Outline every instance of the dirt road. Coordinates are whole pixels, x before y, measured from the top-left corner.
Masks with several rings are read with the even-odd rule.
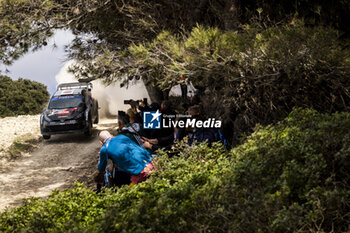
[[[98,158],[98,154],[100,146],[97,136],[98,131],[104,129],[113,130],[116,126],[115,120],[105,120],[100,120],[100,124],[94,127],[94,132],[92,137],[88,138],[83,135],[53,135],[50,140],[43,141],[39,144],[39,148],[30,154],[8,164],[6,167],[0,168],[0,212],[7,206],[13,206],[20,205],[23,199],[31,196],[40,197],[47,197],[53,189],[61,189],[71,187],[75,180],[86,184],[90,187],[95,187],[91,179],[91,175],[96,169]]]

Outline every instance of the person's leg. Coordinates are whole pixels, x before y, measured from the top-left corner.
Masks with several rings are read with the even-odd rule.
[[[150,176],[150,172],[154,169],[153,161],[146,165],[146,167],[139,173],[141,174],[135,175],[137,176],[133,175],[131,177],[131,183],[137,184],[144,181]]]
[[[186,89],[188,89],[186,84],[182,84],[180,85],[181,89],[181,93],[183,98],[187,98],[187,94],[188,90]]]

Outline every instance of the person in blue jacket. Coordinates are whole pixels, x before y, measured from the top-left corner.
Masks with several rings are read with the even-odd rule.
[[[99,156],[98,169],[95,173],[94,176],[95,181],[99,183],[103,180],[103,176],[109,159],[111,159],[115,165],[132,175],[131,176],[131,186],[145,180],[149,177],[150,173],[154,168],[153,161],[154,156],[146,150],[138,145],[132,140],[128,137],[121,134],[117,136],[113,137],[108,131],[100,131],[99,136],[102,146]]]

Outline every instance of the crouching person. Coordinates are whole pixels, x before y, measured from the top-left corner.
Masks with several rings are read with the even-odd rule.
[[[103,183],[103,176],[109,159],[111,159],[115,165],[132,175],[131,176],[131,186],[132,186],[140,182],[145,181],[149,177],[150,173],[154,168],[153,161],[154,156],[152,155],[146,150],[138,145],[128,137],[124,135],[119,135],[114,137],[107,131],[100,131],[99,138],[103,146],[100,151],[99,157],[98,168],[94,175],[94,180],[98,183]]]

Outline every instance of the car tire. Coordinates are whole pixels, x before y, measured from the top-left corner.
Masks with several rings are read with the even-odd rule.
[[[99,122],[99,116],[98,109],[96,115],[95,119],[94,124],[98,124]]]
[[[85,130],[84,134],[89,137],[92,135],[92,124],[91,120],[89,120],[88,127],[86,131]]]
[[[98,110],[99,108],[97,100],[96,101],[96,108],[95,117],[94,124],[98,124],[99,122],[99,111]]]
[[[46,140],[50,139],[51,135],[42,135],[44,137],[42,138]]]

